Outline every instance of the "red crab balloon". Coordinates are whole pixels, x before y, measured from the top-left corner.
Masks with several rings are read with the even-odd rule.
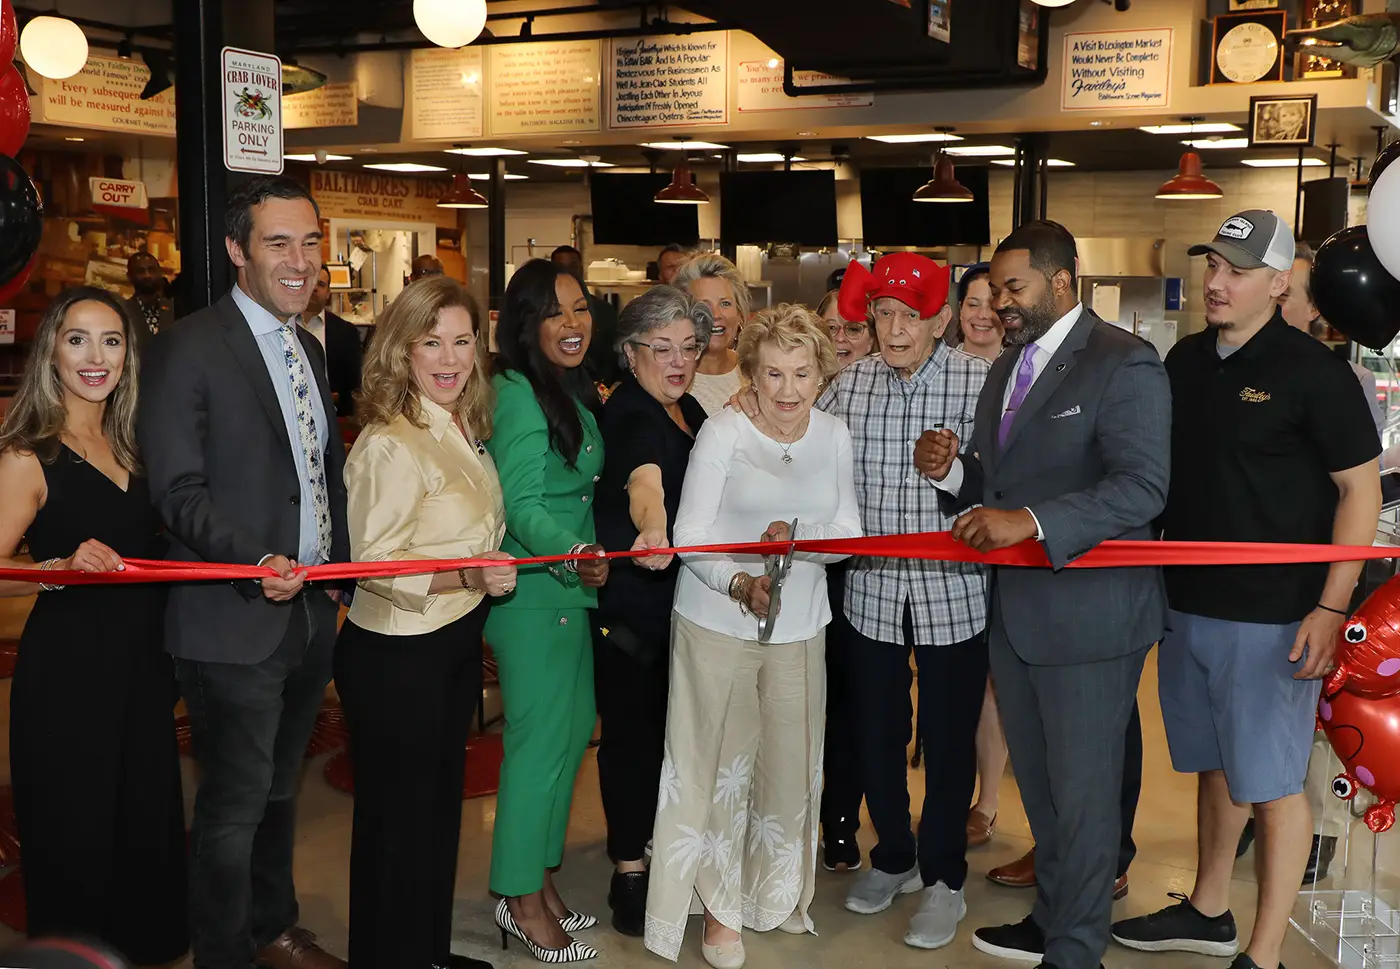
[[[1343,626],[1336,656],[1337,668],[1324,683],[1323,696],[1331,696],[1342,690],[1360,697],[1379,698],[1400,694],[1400,575],[1387,582],[1369,596],[1353,616]]]
[[[1388,830],[1395,821],[1395,805],[1400,796],[1400,696],[1369,699],[1344,691],[1330,697],[1325,696],[1319,701],[1318,722],[1345,768],[1331,783],[1334,796],[1350,801],[1362,786],[1371,791],[1378,801],[1365,811],[1364,820],[1371,830],[1378,833]]]

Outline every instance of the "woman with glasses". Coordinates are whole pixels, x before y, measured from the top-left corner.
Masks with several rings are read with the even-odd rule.
[[[818,305],[817,313],[827,324],[829,333],[835,346],[838,365],[843,369],[852,363],[878,350],[878,345],[873,326],[868,321],[863,323],[845,321],[840,317],[837,307],[837,297],[840,290],[833,289],[826,294]]]
[[[617,561],[600,593],[594,633],[595,691],[603,728],[597,758],[610,857],[616,867],[609,894],[613,928],[630,937],[643,935],[648,879],[644,856],[654,823],[663,754],[667,704],[671,606],[680,565],[667,555]],[[691,449],[706,413],[688,391],[713,326],[709,308],[675,287],[660,284],[629,304],[619,317],[617,347],[626,374],[603,408],[600,427],[606,457],[602,477],[595,491],[595,520],[599,542],[609,549],[669,547]]]
[[[732,396],[738,392],[742,383],[738,356],[735,350],[740,328],[749,316],[750,296],[747,284],[733,263],[716,253],[703,253],[682,264],[673,284],[708,306],[714,321],[707,349],[700,359],[691,393],[712,417],[724,409]]]

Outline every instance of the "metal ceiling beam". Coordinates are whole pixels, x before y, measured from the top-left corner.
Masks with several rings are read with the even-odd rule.
[[[596,40],[656,36],[684,35],[741,29],[737,24],[726,22],[708,23],[679,23],[651,24],[644,27],[603,29],[541,33],[537,32],[524,36],[499,36],[483,37],[473,42],[472,46],[483,46],[550,41]],[[406,40],[363,43],[342,43],[296,44],[297,54],[345,54],[375,51],[386,51],[422,49],[431,45],[422,40]]]

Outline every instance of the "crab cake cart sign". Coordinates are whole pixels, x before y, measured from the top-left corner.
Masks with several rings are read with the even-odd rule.
[[[222,50],[222,66],[224,163],[227,170],[260,174],[279,174],[284,170],[281,104],[281,63],[278,56],[226,47]]]

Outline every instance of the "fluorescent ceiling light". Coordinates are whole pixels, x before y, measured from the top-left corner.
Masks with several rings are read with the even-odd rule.
[[[1186,123],[1149,126],[1142,126],[1139,130],[1152,134],[1179,135],[1223,133],[1234,132],[1242,130],[1239,126],[1231,123],[1217,122],[1200,122],[1193,124]]]
[[[446,153],[475,157],[490,157],[526,155],[527,151],[498,147],[463,147],[446,149]]]
[[[996,145],[984,145],[980,146],[955,146],[944,149],[948,154],[965,157],[989,157],[1015,155],[1015,149],[1006,146]]]
[[[1299,163],[1298,158],[1258,158],[1242,160],[1242,164],[1252,167],[1263,168],[1281,168],[1298,167]],[[1305,157],[1302,161],[1302,167],[1324,167],[1327,163],[1317,158]]]
[[[715,150],[728,149],[728,145],[696,140],[676,140],[647,143],[643,143],[641,147],[665,150]]]
[[[1182,144],[1196,149],[1244,149],[1249,147],[1249,140],[1247,137],[1227,138],[1182,140]]]
[[[363,165],[365,168],[379,170],[403,173],[441,172],[448,171],[444,167],[408,162],[398,163],[376,163]]]
[[[758,152],[756,153],[741,153],[736,156],[737,160],[742,163],[778,163],[786,161],[785,156],[777,152]],[[795,162],[807,161],[804,157],[794,155],[791,160]]]
[[[611,163],[596,161],[590,162],[580,158],[551,158],[535,159],[531,158],[528,163],[564,168],[585,168],[589,167],[602,168],[609,168],[614,167]]]
[[[318,159],[315,153],[299,153],[284,155],[285,160],[301,162],[317,162]],[[351,160],[351,156],[336,154],[327,154],[324,161],[342,161]]]
[[[472,180],[481,181],[488,181],[492,175],[485,173],[470,173],[468,177]],[[524,180],[529,177],[523,174],[509,173],[509,172],[504,175],[505,180]]]
[[[1047,160],[1047,166],[1060,168],[1075,167],[1076,163],[1061,159],[1056,159],[1052,158]],[[1015,163],[1014,159],[993,159],[991,164],[1008,167],[1012,167]]]
[[[893,144],[926,143],[935,142],[941,143],[963,141],[962,137],[954,134],[943,132],[931,132],[927,133],[897,134],[865,136],[866,140],[873,140],[884,143]]]

